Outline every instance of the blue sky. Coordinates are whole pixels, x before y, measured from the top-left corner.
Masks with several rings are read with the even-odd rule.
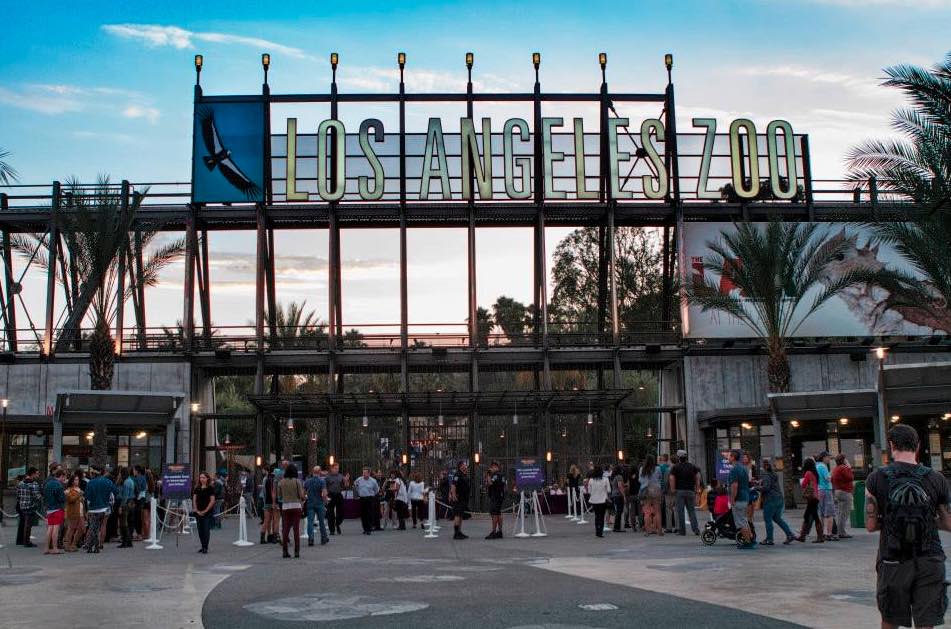
[[[811,136],[815,176],[838,177],[845,149],[865,137],[888,133],[887,116],[901,98],[876,85],[882,67],[900,62],[931,64],[946,54],[951,8],[949,0],[751,0],[722,2],[422,2],[112,3],[79,1],[18,3],[5,9],[5,29],[0,41],[0,146],[10,151],[23,183],[40,183],[72,176],[87,180],[102,172],[136,181],[187,181],[190,165],[192,58],[196,52],[206,55],[202,82],[207,93],[255,92],[261,88],[260,52],[272,53],[271,88],[276,92],[325,92],[329,81],[328,52],[339,51],[341,88],[356,91],[392,91],[396,51],[407,52],[409,90],[458,90],[464,80],[463,53],[475,52],[477,89],[527,90],[531,88],[530,52],[542,52],[542,88],[554,91],[595,91],[600,79],[595,55],[602,50],[609,54],[608,77],[612,90],[659,91],[664,87],[663,53],[674,53],[680,130],[688,129],[690,116],[713,116],[724,122],[743,114],[762,121],[783,117]],[[396,239],[392,232],[366,231],[345,236],[344,257],[354,265],[348,276],[350,320],[396,320]],[[445,290],[457,292],[466,275],[456,233],[436,237],[420,233],[411,271],[411,319],[461,321],[465,316],[464,286],[458,304],[446,305]],[[524,230],[490,230],[480,241],[480,301],[490,302],[502,291],[527,300],[530,293],[529,236]],[[241,323],[251,316],[250,278],[243,256],[253,252],[251,235],[220,235],[211,243],[224,261],[214,267],[221,323]],[[281,253],[288,259],[284,298],[308,298],[319,309],[326,302],[320,260],[325,258],[325,237],[316,233],[281,235]],[[166,322],[180,316],[175,305],[180,276],[169,275],[159,319]],[[495,279],[524,264],[525,278]],[[563,232],[553,231],[549,238],[553,245]]]

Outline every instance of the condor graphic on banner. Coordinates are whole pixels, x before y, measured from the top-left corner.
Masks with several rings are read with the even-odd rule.
[[[264,200],[265,180],[265,105],[260,101],[201,103],[196,106],[194,116],[193,151],[192,203],[210,203],[253,202]]]
[[[819,291],[831,285],[851,272],[860,270],[879,271],[886,268],[900,270],[915,277],[921,277],[896,250],[885,244],[878,244],[869,229],[851,224],[830,223],[819,226],[815,238],[827,238],[828,246],[842,246],[842,252],[828,267],[811,294],[807,294],[794,315],[797,319],[792,327],[798,337],[928,336],[951,333],[951,320],[937,318],[930,309],[908,306],[892,298],[888,291],[880,286],[862,283],[846,288],[820,306],[816,312],[807,318],[802,316],[812,303]],[[745,294],[727,278],[714,276],[704,268],[704,260],[717,256],[711,249],[711,244],[721,241],[724,235],[736,230],[735,224],[722,222],[688,222],[683,225],[683,267],[688,275],[682,280],[693,285],[711,280],[721,294],[745,299]],[[754,336],[749,327],[731,315],[711,310],[704,313],[699,305],[686,305],[684,332],[690,338],[742,338]],[[723,260],[725,268],[742,268],[743,259]],[[755,308],[747,303],[749,312],[755,313]]]

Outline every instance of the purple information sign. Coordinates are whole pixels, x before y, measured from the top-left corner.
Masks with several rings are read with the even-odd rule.
[[[162,478],[162,493],[163,497],[169,500],[183,500],[191,498],[191,483],[190,468],[189,464],[164,464]]]
[[[524,458],[517,461],[515,467],[515,477],[516,485],[519,491],[524,491],[539,490],[544,486],[545,480],[544,470],[541,463],[535,458]]]

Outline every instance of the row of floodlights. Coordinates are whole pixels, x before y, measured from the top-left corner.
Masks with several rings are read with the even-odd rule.
[[[194,63],[196,72],[200,73],[203,67],[203,55],[197,53],[194,58]],[[269,53],[263,53],[261,57],[262,66],[267,73],[271,62],[271,57]],[[474,53],[470,52],[465,52],[465,62],[467,69],[471,70],[474,64]],[[598,61],[602,70],[606,70],[607,60],[607,55],[604,51],[598,54]],[[406,53],[400,51],[397,55],[397,62],[400,69],[404,69],[406,62]],[[532,52],[532,62],[535,69],[539,69],[542,55],[538,52]],[[330,61],[332,69],[336,70],[339,60],[339,56],[337,52],[330,53]],[[673,65],[673,58],[672,54],[668,53],[664,57],[664,63],[667,70],[670,71]]]

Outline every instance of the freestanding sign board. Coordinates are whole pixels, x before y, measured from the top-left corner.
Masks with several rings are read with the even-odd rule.
[[[186,500],[191,498],[191,483],[190,468],[189,464],[166,464],[163,465],[162,484],[162,493],[164,498],[168,500]]]
[[[524,458],[517,460],[515,468],[515,474],[516,486],[519,491],[524,491],[539,490],[543,488],[545,480],[544,468],[537,458]]]

